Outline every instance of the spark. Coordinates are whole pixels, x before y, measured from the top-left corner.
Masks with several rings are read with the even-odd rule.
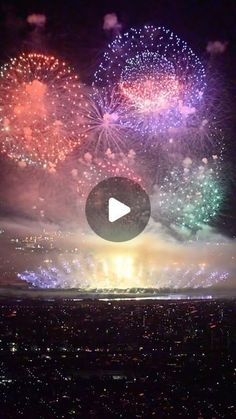
[[[132,131],[123,124],[123,120],[127,118],[127,109],[123,106],[123,102],[116,89],[107,89],[93,89],[89,96],[88,105],[86,109],[86,131],[87,138],[86,145],[87,149],[92,150],[97,154],[102,151],[104,151],[108,148],[115,152],[120,151],[124,151],[131,146]]]
[[[220,209],[223,199],[223,191],[218,172],[208,165],[207,159],[203,159],[203,165],[191,167],[192,161],[185,159],[185,168],[173,168],[166,176],[160,186],[157,201],[158,210],[160,219],[163,221],[175,224],[179,226],[186,227],[193,231],[201,228],[202,224],[207,224],[216,217]]]

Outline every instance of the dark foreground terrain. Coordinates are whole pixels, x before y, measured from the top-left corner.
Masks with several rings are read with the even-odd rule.
[[[0,396],[1,400],[0,419],[33,418],[152,418],[180,417],[205,418],[233,418],[236,414],[235,390],[236,378],[236,367],[234,355],[236,351],[236,300],[186,301],[77,301],[42,301],[1,299],[0,338]]]

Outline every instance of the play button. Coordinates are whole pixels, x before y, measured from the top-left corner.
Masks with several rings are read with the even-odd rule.
[[[147,225],[150,215],[150,201],[148,195],[139,184],[127,178],[119,177],[112,177],[101,182],[94,187],[89,194],[86,203],[86,215],[88,223],[93,231],[98,235],[104,239],[116,242],[126,241],[132,239],[141,233]]]
[[[131,209],[131,208],[114,198],[109,198],[108,212],[108,216],[109,222],[114,222],[121,218],[130,213]]]

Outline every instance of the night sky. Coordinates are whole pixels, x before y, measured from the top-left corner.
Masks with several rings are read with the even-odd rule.
[[[219,215],[211,224],[221,236],[231,239],[236,237],[236,179],[235,174],[236,152],[236,121],[235,117],[236,107],[236,4],[234,0],[228,1],[213,0],[209,1],[186,0],[174,1],[169,0],[119,1],[106,1],[76,0],[49,2],[51,1],[22,1],[0,1],[0,63],[4,64],[11,57],[17,56],[22,52],[35,52],[54,55],[64,60],[77,70],[83,83],[91,85],[94,72],[103,55],[108,42],[114,38],[115,34],[112,30],[108,31],[103,29],[104,16],[108,13],[115,13],[123,30],[148,24],[169,28],[181,38],[185,40],[206,66],[210,64],[216,76],[216,89],[222,89],[222,113],[219,117],[224,135],[225,150],[224,159],[224,185],[225,191],[224,202]],[[21,203],[16,207],[14,199],[9,199],[12,185],[18,182],[24,183],[24,177],[14,163],[0,156],[0,219],[9,221],[18,217],[27,221],[34,221],[34,215],[26,211],[23,204],[25,194],[35,187],[34,180],[37,176],[37,168],[32,179],[27,178],[27,191],[21,193]],[[34,14],[43,14],[46,18],[46,24],[41,27],[30,25],[27,21],[27,16]],[[217,41],[226,45],[225,52],[218,54],[207,54],[207,44]],[[47,183],[46,174],[41,177],[41,182]],[[57,220],[49,217],[48,222],[57,222]],[[16,186],[13,192],[16,196],[18,190]]]

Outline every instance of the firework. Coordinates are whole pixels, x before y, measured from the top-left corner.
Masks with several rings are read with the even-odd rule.
[[[173,128],[177,128],[185,124],[189,116],[195,113],[204,93],[205,85],[205,71],[199,59],[188,46],[185,42],[181,40],[170,31],[160,27],[146,26],[137,30],[133,28],[122,36],[118,35],[109,46],[103,60],[95,74],[94,86],[116,86],[124,102],[123,106],[129,111],[123,121],[124,125],[147,134],[153,134],[164,133]]]
[[[85,290],[110,290],[112,293],[114,290],[149,289],[175,289],[211,287],[218,283],[225,281],[229,278],[229,273],[225,270],[212,268],[203,263],[196,265],[192,264],[188,265],[183,265],[174,263],[160,267],[156,266],[149,270],[145,269],[144,265],[130,255],[118,254],[110,258],[98,260],[91,255],[79,257],[73,256],[70,261],[63,259],[57,261],[56,265],[49,261],[34,271],[25,271],[18,274],[18,278],[26,282],[33,287],[48,289],[53,288],[60,288],[64,289],[79,288]]]
[[[25,265],[24,269],[18,270],[18,277],[34,287],[47,288],[59,288],[106,289],[112,290],[119,289],[137,289],[146,288],[160,289],[167,288],[171,289],[209,287],[233,277],[235,268],[233,262],[234,248],[230,241],[222,241],[218,235],[208,235],[208,240],[212,242],[208,244],[204,238],[196,241],[180,242],[165,234],[163,228],[154,223],[150,231],[142,236],[134,240],[132,244],[128,242],[116,244],[103,242],[85,233],[84,240],[81,240],[81,230],[74,231],[73,237],[61,240],[57,244],[58,251],[52,252],[45,260],[32,265],[37,269]]]
[[[127,116],[127,109],[124,105],[124,102],[116,89],[110,89],[103,88],[101,89],[92,89],[89,96],[88,105],[86,109],[86,130],[85,130],[87,139],[85,144],[87,148],[92,149],[95,154],[106,151],[109,147],[113,152],[122,151],[127,151],[132,144],[131,141],[133,136],[133,132],[125,123]]]
[[[184,124],[179,127],[172,127],[168,133],[168,137],[165,136],[165,141],[161,141],[161,145],[165,148],[170,148],[170,146],[183,155],[187,153],[190,154],[195,153],[198,158],[200,153],[209,154],[209,152],[220,155],[224,150],[224,143],[228,135],[227,131],[230,124],[230,103],[222,79],[216,71],[209,67],[206,72],[207,84],[200,105],[196,111],[188,115]]]
[[[157,195],[154,195],[154,206],[157,217],[165,224],[174,224],[182,227],[186,227],[193,231],[198,230],[202,225],[208,223],[218,215],[223,198],[223,189],[220,180],[220,173],[216,163],[213,169],[206,158],[202,160],[202,164],[198,166],[194,164],[192,168],[192,159],[186,158],[183,163],[183,168],[175,168],[170,171],[158,189]]]
[[[81,129],[83,125],[83,115],[81,111],[85,99],[82,92],[82,87],[77,77],[67,65],[52,56],[48,56],[37,54],[23,54],[17,58],[11,59],[9,63],[3,66],[0,73],[0,139],[3,152],[12,159],[46,167],[56,165],[59,161],[63,161],[79,142]]]

